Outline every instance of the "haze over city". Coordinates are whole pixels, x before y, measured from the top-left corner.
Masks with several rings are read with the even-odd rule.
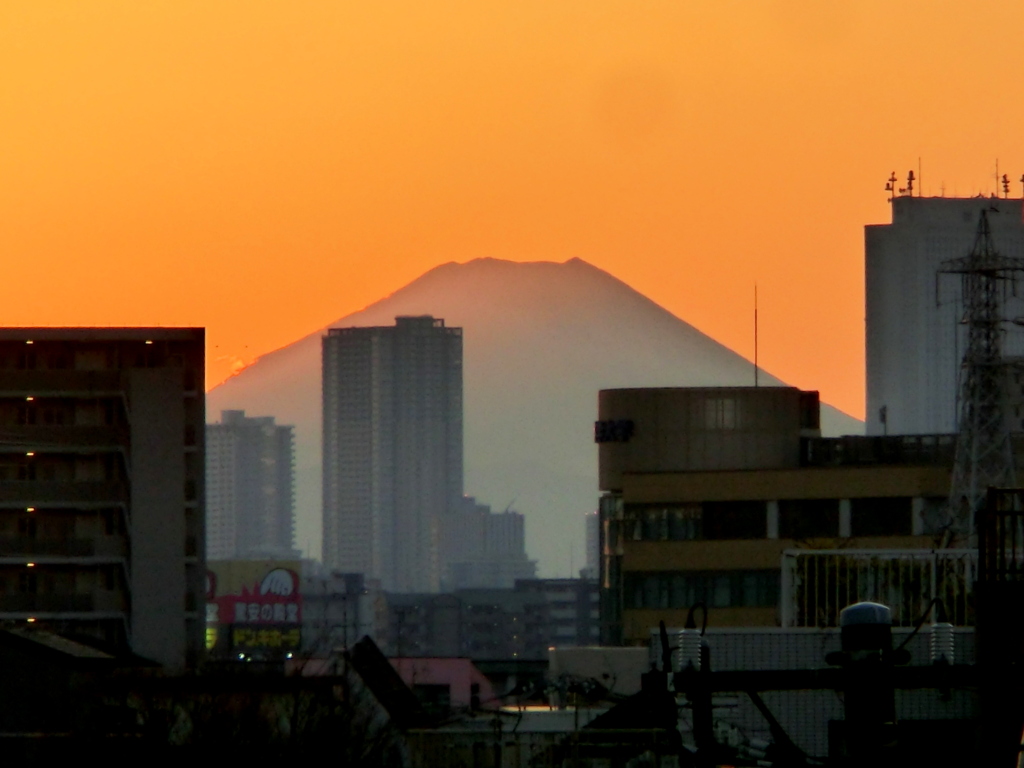
[[[995,162],[1015,180],[1024,170],[1017,132],[1024,107],[1010,95],[1024,52],[991,31],[1021,29],[1024,10],[1011,3],[862,2],[838,5],[809,2],[520,2],[347,4],[235,2],[120,3],[100,0],[84,4],[5,3],[0,12],[0,132],[3,136],[0,244],[10,256],[3,297],[6,324],[195,324],[209,327],[209,385],[213,386],[258,357],[381,298],[440,263],[488,256],[525,261],[585,258],[746,357],[753,354],[751,316],[754,281],[760,287],[762,364],[772,373],[861,418],[864,414],[862,225],[888,220],[884,179],[921,167],[924,194],[994,192]]]

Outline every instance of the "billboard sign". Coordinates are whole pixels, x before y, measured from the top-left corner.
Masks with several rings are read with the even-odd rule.
[[[299,561],[233,560],[229,561],[210,561],[207,576],[206,620],[208,628],[208,645],[224,651],[240,652],[255,651],[289,651],[299,648],[302,610]]]

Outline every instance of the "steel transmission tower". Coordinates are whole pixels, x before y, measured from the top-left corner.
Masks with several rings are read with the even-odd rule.
[[[1018,273],[1024,273],[1024,259],[1005,257],[994,251],[987,211],[982,211],[972,251],[967,256],[943,262],[938,273],[959,275],[968,339],[962,362],[959,422],[947,520],[947,539],[959,539],[960,544],[974,545],[973,516],[983,502],[989,487],[1009,487],[1015,484],[1014,458],[1009,429],[1003,413],[1007,372],[1001,351],[1003,330],[1002,301],[1008,287],[1013,287]]]

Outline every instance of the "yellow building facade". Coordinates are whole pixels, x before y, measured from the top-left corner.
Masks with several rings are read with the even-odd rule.
[[[942,537],[941,514],[948,492],[955,439],[949,435],[821,438],[818,393],[774,386],[770,388],[673,388],[606,390],[600,393],[595,435],[599,449],[602,642],[613,644],[647,644],[652,626],[682,626],[693,604],[706,604],[712,626],[778,626],[781,562],[786,549],[929,549]]]

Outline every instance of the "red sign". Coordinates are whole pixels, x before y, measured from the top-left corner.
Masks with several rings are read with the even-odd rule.
[[[208,623],[244,625],[273,624],[299,624],[301,620],[301,597],[299,593],[299,576],[294,569],[282,567],[274,567],[275,563],[261,563],[245,561],[218,563],[218,570],[231,572],[218,574],[212,571],[207,578],[207,614],[206,619]],[[224,587],[232,582],[234,587],[228,594],[217,594],[218,586]]]

